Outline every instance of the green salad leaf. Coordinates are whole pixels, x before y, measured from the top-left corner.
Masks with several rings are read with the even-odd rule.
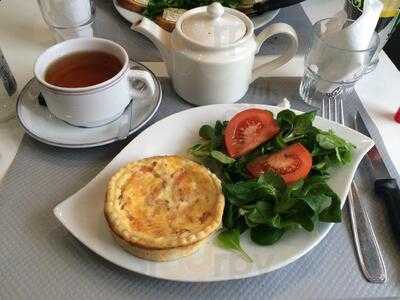
[[[213,149],[210,153],[210,156],[218,161],[223,164],[230,164],[236,161],[232,158],[222,152],[214,150]]]
[[[248,262],[252,262],[252,258],[243,250],[240,244],[240,231],[237,229],[232,229],[230,230],[225,230],[221,232],[218,236],[218,242],[220,246],[226,249],[236,251]]]
[[[253,228],[251,228],[250,233],[251,240],[257,244],[260,245],[264,246],[271,245],[277,242],[283,235],[285,231],[284,229],[280,229],[267,226],[263,225],[260,225]]]
[[[172,8],[191,9],[196,7],[208,5],[216,1],[210,0],[150,0],[144,12],[144,15],[150,18],[153,18],[163,13],[164,8]],[[228,7],[235,8],[240,4],[241,0],[221,0],[217,2],[220,2],[224,7]]]
[[[224,133],[228,121],[218,121],[213,125],[203,125],[198,132],[203,141],[190,148],[189,153],[196,157],[210,161],[219,166],[222,182],[222,189],[225,196],[225,205],[223,217],[224,230],[220,234],[218,239],[224,248],[234,250],[240,253],[245,259],[249,258],[240,247],[240,234],[249,229],[251,239],[254,243],[265,246],[274,244],[280,240],[287,231],[298,228],[302,228],[307,231],[312,231],[318,222],[341,222],[341,216],[340,199],[327,183],[330,169],[344,165],[351,161],[354,148],[352,144],[337,136],[332,130],[324,131],[312,126],[316,113],[310,112],[297,115],[289,110],[283,110],[276,117],[281,131],[272,139],[261,145],[248,154],[236,159],[229,157],[224,146]],[[279,174],[269,171],[257,178],[252,178],[247,171],[246,166],[249,162],[261,155],[271,154],[284,148],[294,143],[301,143],[311,152],[313,161],[312,170],[306,178],[287,186]]]

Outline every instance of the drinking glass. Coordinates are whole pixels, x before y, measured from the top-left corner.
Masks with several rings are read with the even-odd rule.
[[[379,36],[380,41],[376,52],[369,66],[366,70],[367,73],[375,69],[379,61],[379,54],[396,29],[400,23],[400,0],[382,0],[384,7],[377,24],[376,29],[375,29]],[[352,19],[356,19],[362,14],[363,8],[364,0],[345,0],[345,5],[344,10],[346,13],[348,18]]]
[[[0,47],[0,122],[6,121],[11,118],[15,116],[16,107],[17,90],[17,86],[16,81],[2,52]]]
[[[330,27],[335,21],[335,19],[325,19],[318,22],[313,26],[311,43],[305,57],[305,72],[299,88],[300,95],[305,102],[311,105],[318,107],[324,98],[333,99],[339,97],[345,98],[348,92],[352,89],[354,85],[362,76],[369,65],[379,43],[379,38],[377,34],[374,34],[369,47],[363,50],[356,50],[344,49],[333,46],[325,39],[325,34]],[[352,24],[354,20],[347,20],[344,25],[344,28]]]
[[[95,16],[95,5],[93,0],[37,0],[43,17],[48,26],[52,29],[58,42],[72,38],[83,37],[93,37],[93,30],[92,26]]]

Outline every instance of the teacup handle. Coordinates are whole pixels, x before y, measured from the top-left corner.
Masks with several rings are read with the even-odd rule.
[[[154,80],[151,74],[147,71],[143,70],[132,69],[128,71],[128,79],[130,83],[130,97],[135,100],[139,98],[148,98],[152,96],[155,92],[155,87]],[[134,81],[139,81],[144,83],[145,84],[141,86],[139,88],[134,86]],[[144,94],[142,90],[146,90],[148,91]],[[147,89],[144,88],[144,85],[147,87]]]
[[[261,32],[257,35],[256,39],[257,47],[257,53],[258,53],[263,43],[268,39],[273,36],[277,34],[284,34],[288,36],[290,40],[290,44],[286,50],[282,55],[275,59],[269,62],[263,64],[254,68],[252,74],[252,78],[251,82],[273,70],[274,70],[285,64],[293,58],[297,52],[298,46],[298,38],[296,32],[293,27],[287,24],[283,23],[276,23],[267,27]]]

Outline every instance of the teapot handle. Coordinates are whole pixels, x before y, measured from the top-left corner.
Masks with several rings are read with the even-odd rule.
[[[268,39],[273,36],[277,34],[284,34],[289,37],[290,43],[287,49],[282,55],[275,59],[269,62],[263,64],[254,68],[252,72],[252,77],[251,82],[252,82],[259,77],[268,73],[269,72],[278,68],[285,64],[293,58],[297,52],[298,46],[298,38],[296,32],[293,27],[287,24],[283,23],[276,23],[267,27],[261,32],[256,36],[257,49],[256,53],[258,53],[263,43]]]

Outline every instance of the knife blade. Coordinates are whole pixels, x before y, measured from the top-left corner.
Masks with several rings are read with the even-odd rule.
[[[366,155],[367,160],[370,162],[369,167],[371,170],[371,174],[375,180],[374,184],[375,192],[380,198],[384,200],[392,230],[398,242],[400,243],[400,190],[396,179],[392,178],[376,146],[374,146]],[[361,133],[371,138],[371,136],[360,113],[358,111],[356,117],[357,130]]]

